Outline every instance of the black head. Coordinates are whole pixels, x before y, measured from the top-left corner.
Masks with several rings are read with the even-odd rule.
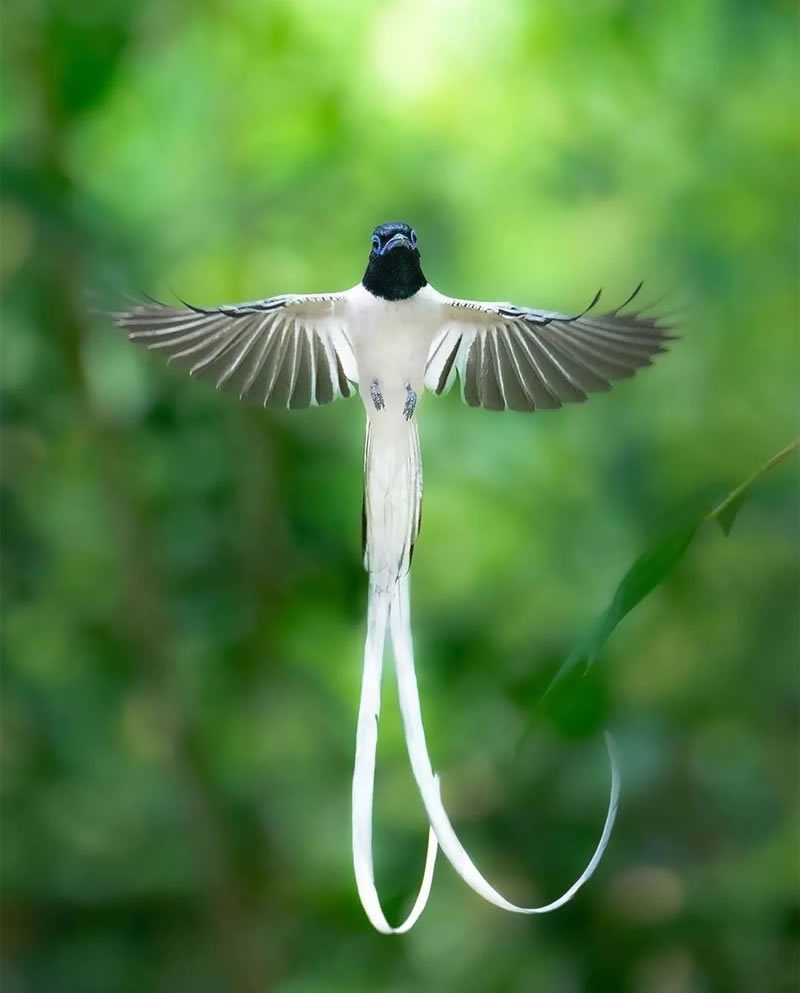
[[[368,265],[362,281],[365,288],[374,295],[389,300],[398,300],[410,298],[427,283],[421,268],[416,234],[410,226],[401,222],[389,222],[380,225],[374,229]]]

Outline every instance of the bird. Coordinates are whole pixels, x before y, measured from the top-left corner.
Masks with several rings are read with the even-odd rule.
[[[409,572],[421,524],[423,478],[418,423],[422,393],[445,394],[458,378],[464,403],[492,411],[538,412],[584,401],[589,393],[607,391],[613,381],[629,377],[666,350],[675,330],[667,321],[630,308],[642,284],[619,307],[597,314],[599,291],[584,310],[572,315],[500,302],[487,302],[444,296],[429,283],[423,271],[416,231],[405,222],[386,222],[373,229],[366,270],[358,284],[339,292],[280,295],[243,303],[203,307],[186,303],[168,306],[150,298],[110,315],[130,340],[166,357],[168,361],[266,408],[305,408],[360,394],[366,420],[363,469],[362,554],[368,577],[367,619],[352,789],[352,848],[356,887],[368,920],[380,933],[404,933],[417,922],[430,894],[437,851],[441,850],[472,889],[503,910],[532,914],[549,912],[565,904],[592,875],[608,843],[616,814],[620,779],[612,738],[605,736],[611,769],[610,799],[601,838],[583,873],[559,899],[540,907],[521,907],[509,902],[484,878],[460,842],[442,802],[440,784],[428,754],[415,671],[410,619]],[[382,670],[387,637],[391,643],[399,701],[411,767],[429,820],[427,853],[418,897],[404,922],[392,927],[383,913],[374,880],[372,844],[372,809]]]

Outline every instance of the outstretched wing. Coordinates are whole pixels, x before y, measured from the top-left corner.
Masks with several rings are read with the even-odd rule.
[[[470,406],[498,410],[509,409],[523,411],[558,408],[564,403],[584,401],[588,392],[608,391],[611,381],[632,376],[638,368],[651,364],[654,357],[666,350],[667,342],[674,337],[668,324],[638,311],[621,312],[638,294],[642,283],[619,308],[595,316],[590,313],[600,297],[599,292],[586,310],[574,316],[519,307],[506,303],[487,303],[442,297],[446,318],[431,347],[426,366],[425,386],[437,393],[447,392],[458,372],[464,401]]]
[[[241,398],[253,398],[265,406],[296,408],[328,403],[340,396],[349,397],[357,377],[356,365],[342,314],[342,294],[278,296],[259,301],[209,308],[163,305],[155,301],[112,313],[116,325],[126,330],[129,339],[167,356],[168,361],[188,368],[189,374],[214,380],[217,388],[236,390]]]

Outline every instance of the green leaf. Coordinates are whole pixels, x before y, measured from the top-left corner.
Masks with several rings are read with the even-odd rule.
[[[623,618],[665,578],[682,557],[702,521],[702,517],[694,522],[676,527],[638,558],[622,579],[611,603],[572,650],[555,675],[545,694],[549,694],[568,672],[585,659],[588,667],[592,665],[599,650]]]
[[[718,505],[708,514],[706,519],[716,519],[726,536],[729,534],[739,510],[750,494],[753,486],[759,479],[800,447],[800,439],[796,439],[769,459],[764,465],[747,480],[734,490]]]
[[[709,511],[706,506],[689,512],[655,544],[639,556],[620,582],[611,603],[579,641],[559,668],[544,694],[546,698],[560,681],[584,659],[588,668],[593,664],[598,652],[624,617],[664,580],[682,558],[697,531],[707,521],[716,519],[727,536],[739,510],[757,481],[800,446],[799,438],[773,456],[754,474]]]

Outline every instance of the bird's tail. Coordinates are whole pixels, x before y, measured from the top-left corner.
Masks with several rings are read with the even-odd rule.
[[[400,581],[406,582],[415,540],[419,530],[422,489],[422,468],[416,423],[382,418],[377,425],[367,424],[364,464],[363,545],[365,567],[369,573],[368,611],[361,693],[358,717],[352,799],[352,836],[354,871],[360,899],[370,921],[382,933],[401,933],[411,928],[425,907],[431,889],[437,846],[433,827],[429,831],[427,855],[420,890],[415,904],[405,922],[395,929],[389,925],[381,908],[374,881],[372,841],[372,809],[383,659],[390,608]]]
[[[358,717],[352,795],[352,841],[355,878],[362,905],[372,925],[382,933],[402,933],[410,929],[423,911],[430,893],[437,851],[437,842],[433,827],[429,828],[427,853],[423,877],[415,904],[404,923],[394,929],[387,921],[381,907],[374,880],[372,837],[372,815],[375,767],[380,706],[382,665],[388,617],[393,593],[370,582],[367,627],[361,693]]]
[[[422,488],[422,463],[416,421],[400,418],[380,417],[373,422],[367,421],[364,461],[364,494],[362,515],[364,564],[370,576],[370,583],[383,590],[389,591],[396,580],[408,571],[421,522]]]
[[[443,853],[466,883],[487,901],[505,910],[525,914],[541,914],[550,912],[567,903],[592,875],[600,860],[609,840],[616,814],[619,791],[619,775],[612,738],[606,733],[606,742],[611,768],[611,783],[609,803],[605,822],[598,844],[588,864],[577,880],[556,901],[537,907],[520,907],[507,900],[489,884],[472,861],[457,836],[442,802],[438,775],[434,774],[427,750],[414,665],[409,606],[409,587],[407,574],[398,580],[393,590],[390,608],[390,627],[399,699],[410,763],[428,816],[429,822]]]
[[[481,874],[457,837],[442,802],[438,778],[433,771],[426,744],[414,665],[409,606],[409,567],[420,520],[422,475],[417,429],[413,422],[368,427],[365,451],[364,520],[365,564],[369,571],[368,617],[353,780],[352,831],[354,868],[360,898],[371,923],[382,933],[397,933],[408,930],[422,913],[430,891],[438,846],[468,885],[491,903],[503,909],[526,914],[547,913],[568,902],[593,873],[607,845],[616,814],[619,789],[619,778],[612,740],[606,736],[611,769],[611,791],[605,824],[595,852],[578,880],[555,901],[539,907],[522,908],[506,900]],[[372,809],[382,667],[387,628],[390,632],[400,704],[410,762],[430,824],[426,862],[419,894],[406,921],[396,929],[388,924],[380,906],[374,880],[372,846]]]

